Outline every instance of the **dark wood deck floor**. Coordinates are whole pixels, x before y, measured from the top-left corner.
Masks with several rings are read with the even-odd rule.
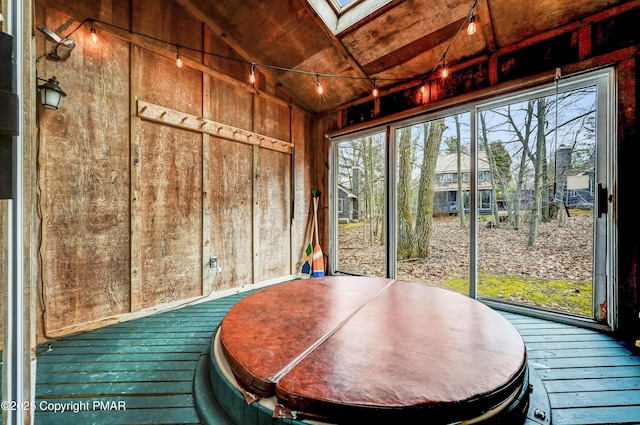
[[[193,377],[197,362],[210,341],[212,333],[231,306],[247,294],[239,294],[66,338],[53,342],[49,352],[47,345],[38,347],[38,361],[36,383],[36,424],[200,424],[193,398]],[[606,335],[590,330],[509,313],[503,313],[525,338],[530,362],[543,380],[551,401],[553,425],[622,424],[640,424],[640,359],[621,343]],[[56,407],[68,409],[65,413],[46,411]]]

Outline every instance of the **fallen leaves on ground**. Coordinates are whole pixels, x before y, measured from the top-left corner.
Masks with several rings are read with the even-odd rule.
[[[584,286],[590,287],[592,277],[593,227],[593,214],[584,213],[572,215],[563,222],[555,220],[539,224],[536,246],[528,247],[529,223],[525,221],[519,230],[515,230],[509,223],[502,223],[497,227],[488,227],[484,221],[478,224],[478,270],[481,275],[504,277],[505,290],[496,292],[504,294],[501,298],[584,315],[584,305],[577,308],[572,298],[583,297],[577,303],[590,304],[592,295]],[[468,222],[463,229],[457,217],[435,218],[429,257],[400,260],[397,264],[397,278],[420,282],[439,287],[454,287],[447,281],[469,278],[470,232]],[[366,275],[385,276],[385,247],[378,242],[379,238],[374,235],[372,244],[369,226],[364,222],[340,226],[338,239],[339,253],[338,269]],[[509,288],[509,280],[515,277],[527,282],[532,288],[528,295]],[[482,277],[479,284],[479,291],[482,295]]]

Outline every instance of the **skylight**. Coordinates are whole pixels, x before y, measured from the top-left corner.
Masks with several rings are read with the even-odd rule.
[[[392,0],[308,0],[308,1],[334,35],[337,34],[366,17],[391,1]]]

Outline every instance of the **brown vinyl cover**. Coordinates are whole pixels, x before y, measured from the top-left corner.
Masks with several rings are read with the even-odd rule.
[[[413,420],[428,412],[430,418],[446,421],[467,419],[479,415],[501,403],[523,384],[526,367],[526,352],[521,336],[506,319],[483,304],[457,293],[416,283],[379,278],[347,277],[327,277],[297,281],[271,287],[252,294],[233,307],[221,324],[221,341],[225,355],[236,377],[245,388],[262,396],[275,395],[288,408],[340,421],[380,419],[391,411],[396,419]]]

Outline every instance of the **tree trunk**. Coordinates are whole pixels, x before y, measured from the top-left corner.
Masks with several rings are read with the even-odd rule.
[[[538,126],[536,142],[535,167],[534,188],[534,200],[532,210],[528,246],[535,246],[537,238],[538,223],[540,222],[540,218],[542,200],[543,184],[542,174],[543,172],[544,150],[543,146],[545,142],[544,131],[544,99],[537,100],[537,114]]]
[[[397,190],[398,196],[398,222],[397,251],[398,259],[409,259],[412,253],[413,239],[413,219],[411,209],[411,195],[410,191],[411,187],[411,128],[407,127],[400,130],[400,137],[398,146],[399,158],[399,165],[398,186]]]
[[[424,140],[423,159],[421,168],[419,188],[418,205],[416,216],[416,222],[414,234],[415,252],[414,250],[415,257],[422,258],[428,257],[429,253],[433,216],[434,191],[435,177],[435,169],[437,161],[437,157],[442,137],[445,127],[443,118],[424,124]]]
[[[480,114],[482,137],[482,142],[487,158],[489,164],[490,182],[491,186],[492,206],[492,213],[494,216],[494,224],[496,228],[500,225],[500,221],[497,203],[497,194],[495,178],[496,172],[496,168],[494,158],[489,146],[484,112]]]
[[[457,189],[458,213],[460,225],[461,229],[466,227],[465,220],[464,201],[463,197],[462,184],[461,159],[461,135],[459,117],[457,114],[455,117],[456,131],[456,135],[457,167]]]
[[[527,105],[527,112],[525,122],[524,135],[515,123],[511,114],[510,106],[507,109],[507,118],[523,147],[520,159],[519,169],[514,196],[514,210],[513,225],[514,229],[519,230],[520,226],[520,218],[521,196],[526,174],[526,161],[529,154],[529,141],[531,133],[531,127],[533,112],[533,102],[529,101]]]

